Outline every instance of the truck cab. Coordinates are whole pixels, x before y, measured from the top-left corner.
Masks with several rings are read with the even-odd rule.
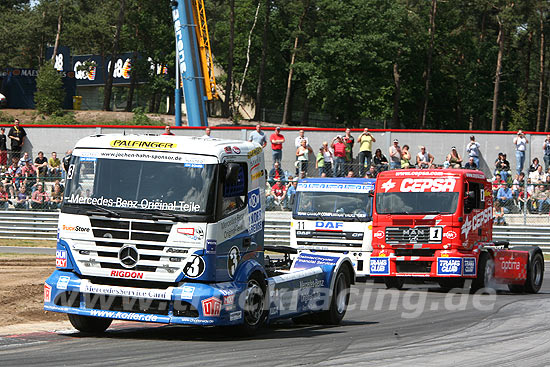
[[[481,171],[453,169],[436,170],[398,170],[383,172],[377,178],[373,219],[373,252],[370,262],[370,272],[372,276],[383,276],[387,286],[400,288],[406,278],[422,278],[435,281],[445,288],[461,287],[466,279],[473,279],[473,288],[481,288],[491,283],[507,284],[513,289],[527,288],[533,291],[540,289],[544,266],[542,253],[538,247],[510,249],[507,242],[495,243],[492,239],[493,218],[492,213],[493,196],[490,183]]]
[[[372,251],[372,205],[375,180],[359,178],[307,178],[299,181],[297,185],[295,202],[292,213],[291,230],[291,247],[295,248],[298,253],[305,251],[324,253],[339,253],[351,257],[358,278],[369,274],[369,258]]]
[[[316,312],[330,322],[339,322],[345,313],[348,296],[344,292],[355,279],[350,260],[344,257],[304,254],[292,262],[288,255],[272,261],[264,258],[265,178],[263,151],[258,144],[243,141],[173,136],[135,135],[98,135],[81,139],[76,145],[68,168],[64,198],[59,219],[55,271],[44,284],[44,309],[50,311],[67,313],[73,326],[81,331],[98,332],[105,330],[114,319],[175,324],[239,326],[249,333],[265,322]],[[324,310],[315,303],[324,300],[327,306]]]

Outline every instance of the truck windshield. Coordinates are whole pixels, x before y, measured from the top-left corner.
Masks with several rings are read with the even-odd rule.
[[[294,218],[313,219],[336,219],[346,221],[370,221],[372,216],[372,196],[365,193],[340,193],[320,192],[316,191],[314,192],[298,191],[296,194],[296,204],[293,215]]]
[[[376,212],[379,214],[451,214],[456,212],[458,203],[459,196],[459,192],[391,192],[387,193],[376,193]]]
[[[119,209],[143,211],[165,211],[188,215],[204,215],[212,212],[214,198],[216,165],[212,164],[179,163],[167,162],[75,157],[68,171],[66,189],[64,195],[64,204],[81,205],[114,209]]]

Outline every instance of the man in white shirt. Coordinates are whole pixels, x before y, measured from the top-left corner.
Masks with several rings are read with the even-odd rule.
[[[526,144],[528,143],[528,139],[525,136],[522,130],[518,130],[517,135],[513,140],[514,146],[515,144],[516,154],[516,162],[517,174],[521,173],[523,169],[525,158]]]
[[[306,146],[310,145],[309,144],[309,141],[307,137],[304,136],[304,130],[299,130],[299,135],[295,140],[295,145],[296,149],[300,147],[301,145],[301,141],[304,140],[306,141]]]
[[[434,156],[430,153],[427,152],[425,146],[420,147],[421,151],[417,154],[416,162],[419,169],[426,169],[433,168],[433,166]]]
[[[211,130],[208,126],[205,130],[205,135],[201,136],[204,138],[212,138],[211,135]]]
[[[256,130],[251,133],[249,139],[250,142],[256,142],[263,148],[265,147],[267,143],[267,139],[264,132],[262,131],[260,123],[256,125]]]

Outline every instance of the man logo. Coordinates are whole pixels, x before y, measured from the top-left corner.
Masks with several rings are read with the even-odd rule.
[[[125,245],[119,250],[118,257],[121,265],[126,268],[134,268],[139,260],[139,254],[135,246],[131,245]]]

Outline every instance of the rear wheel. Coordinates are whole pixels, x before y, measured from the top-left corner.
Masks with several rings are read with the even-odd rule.
[[[531,293],[538,293],[542,285],[544,274],[544,258],[540,252],[535,252],[530,258],[528,265],[527,274],[527,278],[524,287],[526,292]]]
[[[336,275],[334,286],[332,290],[331,302],[328,310],[320,313],[319,318],[320,323],[327,325],[336,325],[340,323],[346,312],[349,303],[351,278],[349,271],[346,267],[341,267]]]
[[[400,290],[402,289],[404,284],[404,280],[403,278],[395,277],[384,277],[384,282],[386,286],[387,289],[391,289],[394,288]]]
[[[112,319],[88,316],[73,314],[68,314],[69,320],[73,327],[82,332],[89,333],[101,333],[105,331],[112,323]]]

